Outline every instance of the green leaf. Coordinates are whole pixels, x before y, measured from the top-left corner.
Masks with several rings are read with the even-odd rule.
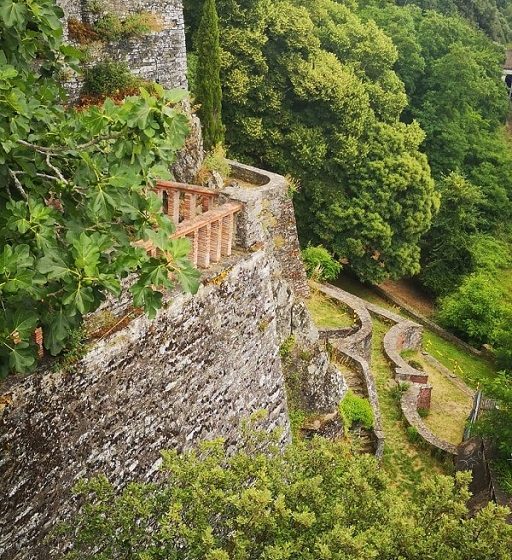
[[[37,326],[39,317],[36,312],[28,310],[18,310],[9,316],[9,327],[12,332],[17,332],[22,339],[29,338],[34,332]]]
[[[9,364],[14,371],[21,373],[27,373],[31,371],[36,361],[35,354],[35,349],[26,342],[22,342],[14,346],[13,346],[9,356]]]
[[[184,291],[196,294],[199,288],[200,284],[200,272],[196,269],[189,263],[181,266],[181,267],[176,274],[179,281]]]
[[[2,0],[2,4],[0,7],[0,17],[3,21],[6,27],[21,27],[25,23],[26,19],[27,9],[25,5],[20,2],[14,2],[11,0]]]
[[[78,311],[83,315],[90,311],[91,311],[92,305],[91,305],[94,301],[94,297],[93,292],[91,287],[85,287],[78,283],[75,290],[68,295],[63,301],[64,305],[75,305]]]
[[[39,260],[37,266],[37,270],[42,274],[46,275],[49,280],[53,280],[66,277],[70,275],[71,271],[64,261],[56,255],[46,256]]]
[[[74,240],[72,244],[75,250],[76,257],[75,258],[75,263],[78,268],[84,270],[85,274],[90,277],[96,277],[98,273],[98,268],[97,268],[100,258],[100,253],[98,247],[93,239],[84,233],[81,233],[79,238]]]
[[[149,318],[154,319],[162,304],[162,293],[158,292],[138,281],[129,289],[133,295],[133,302],[136,307],[143,307]]]

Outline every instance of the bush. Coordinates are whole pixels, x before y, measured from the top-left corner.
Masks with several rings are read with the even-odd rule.
[[[85,71],[84,92],[88,94],[97,95],[109,95],[119,91],[124,91],[134,87],[139,83],[137,78],[131,74],[126,63],[122,62],[109,61],[105,61],[99,63]]]
[[[94,29],[101,39],[108,41],[116,41],[120,39],[124,33],[123,28],[123,24],[119,18],[112,14],[108,13],[98,19],[94,26]]]
[[[154,14],[146,12],[140,12],[142,13],[133,14],[126,18],[123,25],[123,35],[130,37],[140,37],[150,33],[160,31],[162,27],[161,23]]]
[[[325,280],[335,280],[343,268],[340,263],[332,257],[332,255],[322,246],[312,246],[308,245],[302,252],[302,256],[308,277],[316,279],[320,281]]]
[[[481,344],[491,342],[495,331],[502,319],[504,314],[503,304],[504,296],[503,290],[495,283],[491,277],[484,273],[476,273],[467,276],[459,288],[441,301],[439,320],[444,326],[453,330],[458,334],[474,343]]]
[[[219,173],[225,180],[231,174],[231,168],[226,158],[226,152],[223,146],[219,144],[206,154],[203,163],[196,176],[196,181],[200,184],[205,184],[211,177],[214,171]]]
[[[339,411],[346,428],[349,429],[357,422],[361,423],[365,428],[370,429],[373,427],[374,420],[372,408],[368,400],[358,396],[349,390],[339,405]]]

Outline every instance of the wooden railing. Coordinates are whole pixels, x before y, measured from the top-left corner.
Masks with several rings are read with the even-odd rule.
[[[195,266],[206,269],[212,263],[217,263],[224,257],[231,256],[235,230],[235,216],[242,208],[242,203],[228,202],[217,206],[219,193],[203,187],[199,186],[160,180],[157,184],[155,189],[162,197],[163,210],[175,224],[176,228],[172,238],[188,238],[191,242],[191,251],[189,257]],[[39,327],[34,334],[34,338],[39,348],[39,357],[43,355],[43,330]],[[150,241],[138,241],[133,245],[145,248],[151,255],[157,255],[157,250]]]
[[[181,222],[195,218],[198,215],[212,210],[215,206],[219,193],[203,187],[168,181],[158,180],[156,186],[156,191],[161,195],[164,212],[169,216],[177,227]]]

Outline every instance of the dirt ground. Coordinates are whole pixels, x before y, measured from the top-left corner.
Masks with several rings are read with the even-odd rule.
[[[426,294],[413,280],[403,279],[402,280],[396,281],[389,280],[382,283],[380,287],[396,297],[402,300],[420,313],[427,317],[433,316],[435,311],[435,305],[433,299]]]

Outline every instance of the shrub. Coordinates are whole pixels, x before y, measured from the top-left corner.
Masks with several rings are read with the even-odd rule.
[[[409,389],[410,385],[409,383],[405,382],[400,382],[394,386],[390,391],[390,395],[395,401],[400,402],[403,394]]]
[[[406,428],[406,432],[407,438],[408,439],[410,443],[416,444],[420,442],[421,441],[421,437],[417,429],[413,426],[410,426]]]
[[[503,302],[504,296],[503,291],[486,273],[476,273],[468,276],[457,290],[442,300],[439,315],[439,319],[442,324],[472,342],[479,344],[487,343],[491,341],[494,333],[504,315]]]
[[[421,418],[425,418],[429,416],[430,412],[430,409],[426,408],[419,408],[417,411],[419,415]]]
[[[136,77],[131,74],[126,63],[122,62],[108,61],[103,61],[90,68],[85,71],[84,92],[89,94],[98,95],[108,95],[120,91],[128,90],[134,87],[139,83]]]
[[[107,13],[97,20],[94,26],[94,29],[101,38],[107,41],[116,41],[120,39],[124,33],[123,28],[123,24],[119,18],[111,13]]]
[[[281,345],[279,351],[281,358],[284,359],[288,357],[291,353],[296,344],[296,340],[294,336],[290,335]]]
[[[218,172],[223,178],[227,178],[231,172],[231,168],[226,158],[226,152],[223,146],[219,144],[209,151],[204,159],[203,163],[196,176],[196,181],[204,185],[211,177],[212,172]]]
[[[346,428],[349,429],[353,426],[353,424],[358,422],[368,429],[373,427],[374,420],[372,408],[368,400],[358,396],[349,390],[339,405],[339,411]]]
[[[334,259],[327,249],[320,245],[318,246],[312,246],[308,245],[302,252],[302,256],[308,277],[316,279],[320,281],[325,280],[335,280],[343,268],[340,263]]]
[[[146,12],[140,12],[142,13],[133,14],[127,17],[123,25],[123,35],[131,37],[140,37],[153,32],[161,31],[162,27],[161,23],[154,14]]]
[[[69,37],[74,41],[80,44],[88,44],[99,40],[99,35],[93,27],[74,18],[70,18],[68,21],[68,25]]]

